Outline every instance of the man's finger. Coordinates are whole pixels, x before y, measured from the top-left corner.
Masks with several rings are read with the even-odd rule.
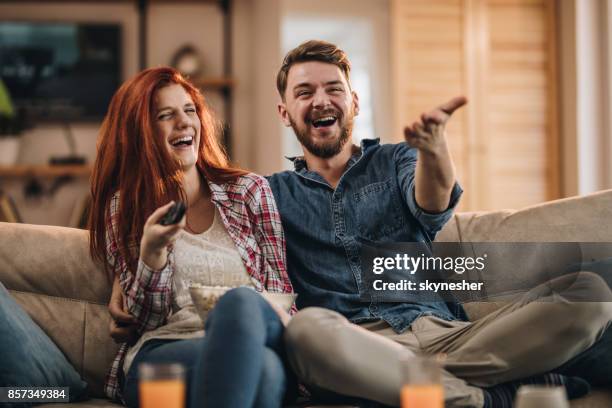
[[[115,277],[113,284],[110,301],[109,300],[108,309],[110,314],[112,318],[116,321],[124,323],[135,323],[136,319],[132,315],[127,312],[127,308],[124,304],[124,298],[122,290],[119,281],[118,277]]]
[[[414,129],[415,129],[414,133],[419,137],[425,139],[429,137],[430,136],[423,125],[421,124],[417,124]]]
[[[112,324],[110,330],[110,335],[113,340],[118,344],[123,343],[132,343],[135,338],[135,330],[130,327],[120,327],[115,324]]]
[[[114,303],[109,303],[109,312],[111,316],[116,322],[127,323],[135,323],[136,321],[134,317],[130,314],[122,310],[121,306]]]
[[[421,118],[422,122],[427,125],[431,123],[438,125],[444,124],[450,116],[439,108],[435,110],[427,113],[422,113]]]
[[[132,323],[136,321],[134,317],[126,311],[124,310],[123,305],[122,297],[117,296],[113,295],[108,305],[108,309],[111,316],[115,321],[126,323]]]
[[[116,322],[121,323],[132,324],[136,323],[136,319],[131,315],[125,312],[116,310],[118,311],[111,312],[111,315]]]
[[[467,103],[467,98],[463,96],[459,96],[453,98],[449,101],[442,105],[437,109],[439,109],[448,115],[452,115],[454,111],[463,106]]]
[[[411,137],[414,133],[414,129],[410,126],[406,126],[404,129],[404,134],[405,138]]]

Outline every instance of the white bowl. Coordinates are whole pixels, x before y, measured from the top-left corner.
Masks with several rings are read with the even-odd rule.
[[[191,298],[202,320],[204,321],[217,302],[225,293],[234,288],[225,286],[210,286],[195,284],[188,286]],[[288,312],[289,312],[297,296],[296,294],[263,292],[259,295],[261,295],[269,302]]]
[[[205,321],[209,313],[214,307],[220,298],[225,293],[234,288],[225,286],[209,286],[193,284],[189,286],[191,298],[202,320]]]
[[[262,292],[261,295],[269,302],[276,305],[285,311],[289,312],[297,296],[296,294],[290,293],[280,293],[266,292]]]

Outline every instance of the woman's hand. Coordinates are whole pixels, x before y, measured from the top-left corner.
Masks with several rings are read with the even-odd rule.
[[[161,270],[167,263],[168,250],[167,249],[177,238],[179,231],[185,227],[186,223],[186,218],[185,216],[176,224],[164,226],[158,223],[174,203],[172,200],[171,202],[155,210],[147,220],[144,226],[143,235],[140,246],[140,255],[143,262],[150,268],[154,270]]]

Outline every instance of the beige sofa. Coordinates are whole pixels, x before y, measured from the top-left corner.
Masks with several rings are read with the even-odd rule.
[[[108,336],[109,318],[106,305],[111,290],[100,267],[92,262],[88,252],[86,231],[58,227],[0,223],[0,280],[31,316],[57,344],[77,370],[91,386],[93,399],[87,402],[68,405],[72,407],[110,407],[117,406],[103,399],[102,386],[106,370],[114,356],[117,347]],[[438,236],[438,241],[555,242],[572,241],[595,242],[612,242],[612,190],[586,196],[555,201],[517,211],[503,211],[457,214]],[[595,390],[591,395],[572,403],[572,407],[612,407],[612,390]],[[472,320],[498,306],[494,303],[470,303],[465,306]]]

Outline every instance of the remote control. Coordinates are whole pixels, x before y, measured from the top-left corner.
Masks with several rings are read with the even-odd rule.
[[[162,225],[170,225],[178,223],[181,220],[185,213],[186,209],[185,202],[179,201],[174,204],[162,218],[159,223]]]

